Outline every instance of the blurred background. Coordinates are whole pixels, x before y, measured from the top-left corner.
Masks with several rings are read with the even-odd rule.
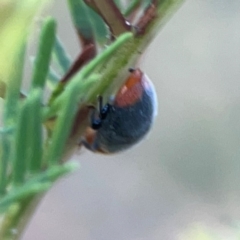
[[[46,195],[22,239],[27,240],[77,240],[81,239],[88,240],[208,240],[212,239],[236,240],[240,238],[240,102],[240,0],[188,0],[168,23],[149,47],[141,61],[141,68],[153,81],[157,89],[159,104],[158,115],[151,132],[143,142],[130,150],[113,156],[103,156],[91,153],[83,149],[72,158],[81,164],[80,170],[58,182],[52,190]],[[65,0],[57,0],[47,12],[57,18],[59,23],[58,33],[74,59],[79,50],[76,36],[72,27]]]

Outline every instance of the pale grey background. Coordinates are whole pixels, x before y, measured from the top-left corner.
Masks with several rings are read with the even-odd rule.
[[[158,93],[159,103],[159,114],[151,133],[146,140],[136,147],[122,154],[107,157],[93,154],[85,150],[73,158],[81,163],[81,170],[62,180],[47,194],[22,240],[80,240],[188,240],[184,232],[195,227],[205,230],[217,239],[239,240],[238,220],[240,216],[239,198],[240,194],[240,80],[240,0],[188,0],[161,32],[151,45],[142,60],[142,68],[154,82]],[[59,21],[59,34],[73,56],[78,52],[78,46],[64,0],[57,0],[50,11]]]

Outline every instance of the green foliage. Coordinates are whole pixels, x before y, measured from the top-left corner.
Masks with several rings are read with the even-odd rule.
[[[13,73],[12,66],[14,65],[19,52],[19,48],[25,41],[27,37],[32,26],[34,16],[39,12],[47,1],[48,0],[41,0],[43,1],[35,0],[24,0],[18,1],[11,0],[7,1],[1,1],[0,14],[0,56],[7,57],[7,61],[1,61],[0,68],[0,80],[6,83],[11,79]]]
[[[76,168],[76,164],[54,165],[53,159],[60,159],[61,155],[52,154],[50,159],[44,159],[46,135],[43,139],[43,120],[42,116],[43,112],[42,95],[50,65],[52,50],[55,40],[55,33],[56,25],[55,20],[51,18],[47,18],[44,22],[40,35],[38,51],[34,65],[33,75],[31,85],[31,89],[27,96],[20,100],[20,90],[22,81],[25,55],[25,45],[20,42],[19,53],[14,62],[14,71],[8,83],[3,118],[4,125],[1,129],[0,136],[1,157],[0,162],[1,166],[0,170],[0,191],[1,195],[0,202],[0,212],[5,214],[3,220],[9,221],[8,214],[10,209],[17,204],[22,210],[36,197],[41,193],[49,189],[56,180],[67,173],[72,171]],[[73,90],[74,94],[70,94],[66,98],[66,114],[60,114],[58,121],[63,122],[64,120],[68,121],[70,116],[72,119],[76,111],[72,109],[72,105],[77,106],[76,96],[79,95]],[[54,140],[47,146],[48,152],[53,152],[54,146],[63,146],[67,136],[67,132],[71,127],[71,120],[68,128],[60,127],[66,131],[65,140],[63,131],[60,130],[61,138]],[[16,211],[15,218],[11,210],[12,223],[17,225],[17,220],[21,211]],[[5,236],[8,230],[4,228],[4,222],[0,231],[0,236]],[[47,164],[48,168],[44,171],[45,167],[43,163]]]
[[[35,87],[43,88],[45,84],[46,78],[48,71],[50,63],[53,45],[55,41],[55,38],[56,24],[55,20],[51,18],[47,18],[49,19],[46,19],[42,28],[42,29],[39,40],[39,45],[37,55],[35,60],[33,73],[32,82],[32,88],[37,88]]]
[[[53,182],[54,182],[60,177],[66,174],[76,170],[78,168],[78,164],[74,163],[70,163],[60,166],[53,166],[51,167],[47,170],[42,173],[36,174],[32,177],[28,179],[25,183],[20,186],[17,186],[0,200],[0,213],[2,213],[6,211],[12,204],[21,203],[19,202],[24,201],[28,198],[39,193],[47,190],[51,187]]]
[[[47,81],[47,85],[48,89],[53,90],[55,89],[61,78],[61,76],[57,73],[56,72],[51,66],[49,69],[49,70],[46,81]]]
[[[96,75],[93,74],[94,70],[95,70],[102,64],[112,59],[113,53],[120,49],[125,48],[126,45],[133,37],[132,33],[125,33],[116,40],[112,45],[107,48],[87,65],[79,72],[74,76],[66,87],[60,91],[58,93],[52,101],[49,109],[45,112],[44,117],[46,119],[51,117],[56,114],[58,110],[62,108],[62,105],[66,102],[66,98],[70,95],[73,89],[77,89],[80,97],[82,97],[82,101],[88,102],[93,99],[87,95],[85,89],[86,91],[86,84],[88,85],[87,88],[92,90],[91,92],[97,91],[102,85],[106,85],[105,78],[100,82],[98,82],[99,84],[95,84],[94,88],[92,84],[94,79],[100,79],[102,76],[102,74]],[[81,92],[84,96],[80,96]],[[91,84],[91,88],[90,87]]]
[[[103,44],[106,40],[107,34],[108,33],[107,28],[104,22],[100,16],[93,10],[86,6],[86,5],[83,0],[68,0],[69,7],[74,25],[81,37],[88,41],[93,41],[94,37],[98,42],[99,44]]]
[[[129,16],[135,9],[139,4],[141,4],[142,1],[140,0],[132,0],[130,4],[128,6],[124,11],[125,12],[123,12],[125,16]]]
[[[7,89],[4,116],[4,127],[1,132],[1,150],[2,154],[1,163],[1,192],[4,197],[0,201],[1,211],[4,211],[4,206],[10,206],[10,203],[21,200],[47,189],[46,186],[50,187],[53,182],[58,177],[73,169],[62,165],[58,166],[57,171],[55,165],[60,161],[66,140],[68,136],[74,116],[77,110],[79,98],[83,95],[79,94],[80,90],[86,91],[87,84],[83,84],[79,87],[68,87],[61,106],[61,111],[58,116],[55,130],[50,141],[48,141],[47,147],[43,140],[42,129],[43,120],[42,116],[44,108],[42,104],[42,95],[50,63],[52,50],[55,40],[55,34],[56,24],[53,19],[49,18],[44,21],[40,35],[38,51],[34,65],[33,77],[32,78],[31,89],[27,97],[19,101],[22,78],[22,74],[24,66],[25,46],[21,47],[19,57],[16,62],[15,76],[10,81]],[[31,180],[36,173],[40,175],[32,183]],[[43,163],[50,167],[45,171],[43,169]],[[65,56],[65,54],[58,54],[58,59]],[[41,183],[36,180],[42,178]],[[65,126],[67,121],[69,125]],[[47,151],[45,155],[43,151]]]
[[[64,47],[61,41],[58,37],[56,37],[54,46],[53,51],[53,57],[58,66],[61,73],[61,74],[65,74],[67,72],[71,65],[72,61],[70,57],[67,53],[67,52]],[[56,75],[52,72],[55,70],[52,70],[51,74],[54,75]]]
[[[114,92],[126,77],[128,66],[134,66],[140,54],[149,43],[154,34],[157,24],[161,24],[170,11],[172,5],[182,2],[184,0],[170,0],[160,1],[158,11],[160,15],[149,29],[149,35],[136,37],[132,32],[125,32],[107,47],[103,46],[109,42],[109,33],[103,19],[92,9],[87,6],[83,0],[68,0],[69,8],[73,23],[78,33],[81,42],[97,43],[100,48],[99,52],[90,62],[78,69],[80,70],[64,85],[60,80],[71,67],[73,63],[60,40],[56,35],[57,22],[52,18],[46,18],[43,23],[39,37],[37,52],[33,65],[30,90],[26,96],[20,95],[23,77],[27,38],[33,18],[42,6],[37,0],[22,0],[21,3],[10,2],[5,11],[0,12],[0,57],[9,54],[9,62],[0,59],[0,95],[5,97],[3,116],[3,125],[0,130],[0,212],[2,216],[0,220],[0,239],[17,239],[29,217],[23,220],[21,218],[25,213],[29,213],[29,209],[32,204],[37,204],[42,195],[53,185],[56,180],[77,168],[75,163],[64,163],[63,158],[70,148],[74,148],[77,141],[84,132],[84,120],[88,119],[88,114],[84,115],[80,123],[81,131],[72,132],[72,128],[76,115],[86,106],[95,102],[98,96]],[[131,14],[141,1],[134,1],[124,10],[122,1],[115,1],[124,14]],[[46,105],[44,104],[43,93],[47,86],[53,90],[50,103]],[[19,229],[17,236],[12,234],[10,229]],[[52,60],[57,66],[57,72],[51,65]],[[9,48],[6,43],[10,43],[11,48]],[[60,76],[56,73],[60,71]]]
[[[2,196],[6,191],[8,179],[7,173],[11,159],[10,158],[10,154],[12,150],[13,146],[13,137],[15,125],[15,122],[18,116],[19,102],[19,94],[22,81],[24,63],[25,53],[25,44],[23,47],[21,43],[19,50],[19,56],[16,60],[14,67],[15,70],[11,78],[8,83],[8,88],[6,93],[6,97],[4,110],[3,115],[3,122],[4,126],[1,130],[1,148],[0,171],[1,174],[0,179],[0,192]]]
[[[114,0],[114,1],[118,7],[118,8],[122,10],[123,8],[123,2],[120,0]]]

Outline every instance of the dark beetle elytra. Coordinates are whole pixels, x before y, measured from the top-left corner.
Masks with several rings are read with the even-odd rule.
[[[107,104],[102,107],[102,97],[99,98],[99,115],[96,119],[95,110],[93,113],[91,119],[91,127],[88,128],[86,132],[85,137],[82,142],[85,147],[94,152],[98,152],[107,154],[110,153],[115,153],[129,148],[140,141],[147,133],[151,127],[155,116],[157,112],[157,99],[155,90],[153,85],[147,76],[139,69],[130,69],[130,75],[116,95],[116,96],[112,104]]]

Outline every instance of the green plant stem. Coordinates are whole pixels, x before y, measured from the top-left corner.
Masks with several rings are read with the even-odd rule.
[[[157,15],[145,32],[144,35],[129,39],[129,41],[124,43],[124,45],[116,51],[110,60],[100,69],[101,73],[101,80],[88,97],[87,102],[95,102],[97,95],[104,95],[108,96],[115,91],[114,90],[119,88],[125,80],[128,74],[127,69],[136,65],[136,63],[141,55],[145,50],[148,46],[151,41],[158,33],[160,28],[163,27],[166,22],[175,11],[173,10],[177,10],[184,1],[185,0],[167,0],[163,1],[159,0],[159,3],[157,11]]]
[[[3,240],[19,240],[25,228],[36,209],[36,208],[44,195],[45,194],[41,193],[34,196],[35,197],[30,197],[20,204],[13,205],[5,215],[0,223],[0,239]]]
[[[119,48],[113,55],[108,63],[102,64],[101,75],[102,80],[94,87],[84,100],[87,103],[93,103],[97,100],[97,95],[103,95],[108,96],[117,89],[125,80],[128,73],[127,69],[130,67],[135,66],[139,57],[149,44],[149,43],[158,32],[159,28],[163,26],[166,21],[178,6],[184,2],[184,0],[159,0],[159,6],[157,10],[158,13],[152,24],[148,26],[144,35],[134,38],[130,38],[128,42],[124,43],[124,47]],[[31,196],[20,202],[13,205],[0,221],[0,240],[15,240],[19,239],[25,227],[35,210],[44,194],[42,193],[38,193],[33,197]],[[82,135],[85,128],[80,123],[81,131],[76,131],[77,135],[73,135],[72,134],[64,154],[76,147],[76,140]],[[99,68],[93,70],[95,74],[99,74]],[[36,86],[43,85],[38,83],[41,81],[36,81]],[[54,157],[58,155],[58,152],[54,152]],[[85,115],[85,120],[87,119],[88,115]],[[61,97],[59,97],[60,101]]]
[[[104,95],[109,96],[121,86],[125,80],[128,74],[127,69],[136,65],[136,63],[141,55],[145,50],[148,46],[151,41],[158,33],[160,28],[163,27],[166,22],[170,17],[180,6],[185,0],[167,0],[163,1],[159,0],[159,3],[157,11],[157,15],[150,25],[146,30],[146,32],[142,35],[129,40],[124,46],[115,52],[111,60],[106,63],[103,67],[103,72],[101,69],[101,79],[102,79],[89,96],[86,102],[95,102],[97,95]]]
[[[69,163],[64,165],[54,166],[47,170],[43,173],[40,173],[32,179],[27,182],[23,188],[19,187],[19,191],[15,191],[11,196],[6,197],[5,201],[3,200],[0,201],[0,212],[4,204],[10,206],[8,210],[0,221],[0,240],[15,240],[19,239],[35,211],[38,205],[45,193],[52,185],[57,179],[66,174],[75,170],[79,165],[75,163]],[[14,204],[8,204],[8,202],[12,202],[12,200]],[[27,191],[30,187],[32,192]]]
[[[159,4],[157,10],[157,15],[150,25],[149,25],[144,34],[134,38],[130,38],[129,41],[123,43],[122,47],[115,51],[111,58],[100,67],[99,72],[95,71],[96,73],[101,75],[101,80],[95,84],[92,90],[84,100],[86,104],[91,104],[96,102],[97,96],[102,95],[106,99],[107,99],[118,90],[125,80],[128,74],[129,67],[135,66],[139,58],[148,46],[151,41],[158,33],[160,29],[180,6],[186,0],[158,0]],[[88,115],[86,113],[85,117],[81,117],[81,122],[79,122],[79,129],[75,129],[75,134],[72,134],[70,138],[65,152],[64,159],[70,155],[74,150],[77,146],[77,142],[84,133],[88,123],[87,119]],[[81,109],[79,110],[80,114],[81,114]]]

